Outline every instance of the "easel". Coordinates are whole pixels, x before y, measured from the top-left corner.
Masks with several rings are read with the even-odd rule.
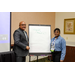
[[[31,56],[29,56],[29,63],[31,60]],[[37,57],[37,63],[38,61],[38,55]]]

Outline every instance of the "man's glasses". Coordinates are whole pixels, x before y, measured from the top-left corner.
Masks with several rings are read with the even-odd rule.
[[[21,24],[22,26],[26,26],[26,24]]]

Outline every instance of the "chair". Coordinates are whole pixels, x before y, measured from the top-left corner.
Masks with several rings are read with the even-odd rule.
[[[16,54],[14,52],[13,50],[10,57],[11,57],[11,62],[16,62]]]
[[[15,62],[16,61],[16,57],[14,56],[16,56],[14,52],[15,51],[9,51],[11,52],[6,52],[0,53],[0,62]]]

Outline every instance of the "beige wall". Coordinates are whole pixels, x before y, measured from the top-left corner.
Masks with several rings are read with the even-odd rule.
[[[75,46],[75,35],[71,34],[64,34],[64,19],[73,18],[75,18],[75,12],[56,12],[55,15],[55,27],[58,28],[56,27],[60,28],[61,32],[61,36],[66,40],[67,45],[74,46]]]
[[[42,24],[51,25],[52,29],[51,27],[52,31],[52,38],[54,36],[53,33],[53,31],[55,27],[55,12],[12,12],[11,17],[11,44],[15,43],[14,42],[13,38],[13,34],[16,29],[18,29],[19,25],[20,20],[21,21],[25,21],[27,25],[27,26],[26,30],[28,34],[28,24]]]

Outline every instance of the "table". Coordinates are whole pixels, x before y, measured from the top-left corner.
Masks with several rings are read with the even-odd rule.
[[[7,52],[1,52],[0,55],[0,62],[15,62],[16,60],[15,54],[14,51],[11,51]]]

